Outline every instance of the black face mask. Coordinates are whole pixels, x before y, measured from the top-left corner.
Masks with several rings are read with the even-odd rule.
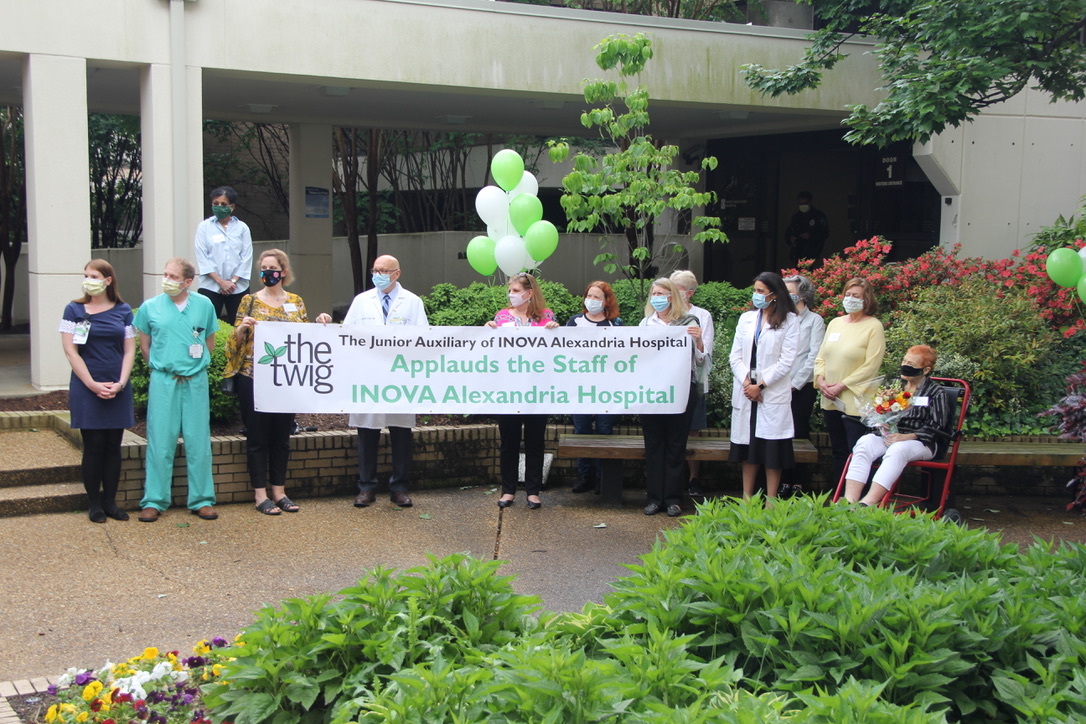
[[[263,284],[270,287],[278,284],[281,280],[282,272],[278,270],[262,270],[260,273]]]
[[[900,367],[900,375],[904,377],[908,377],[912,378],[921,376],[925,373],[923,368],[917,368],[903,364]]]

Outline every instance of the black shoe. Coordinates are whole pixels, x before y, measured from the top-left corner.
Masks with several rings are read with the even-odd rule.
[[[500,498],[498,501],[498,508],[503,509],[510,507],[514,503],[514,499],[505,500]]]
[[[692,497],[704,497],[704,492],[699,481],[696,477],[691,479],[688,484],[688,495]]]
[[[592,481],[585,478],[579,478],[577,482],[571,488],[571,492],[578,494],[588,492],[595,489],[595,483]]]
[[[390,498],[392,504],[402,508],[412,507],[413,501],[406,492],[398,491],[391,493]]]
[[[663,511],[664,507],[662,504],[653,502],[647,505],[644,509],[644,515],[651,516]]]
[[[106,523],[107,517],[105,512],[100,506],[91,506],[88,511],[88,517],[91,522],[98,523]]]
[[[681,507],[677,504],[674,504],[667,507],[667,511],[666,512],[668,517],[677,517],[681,515],[682,511]]]
[[[371,505],[375,502],[375,493],[372,491],[363,491],[357,495],[354,501],[354,507],[362,508],[363,507],[367,507]]]
[[[530,509],[538,509],[542,507],[541,501],[535,501],[527,500],[527,507]]]
[[[120,521],[126,521],[130,518],[129,514],[114,504],[107,504],[104,508],[105,514],[112,519]]]

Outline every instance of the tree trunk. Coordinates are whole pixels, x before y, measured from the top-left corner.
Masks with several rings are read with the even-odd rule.
[[[366,177],[368,208],[367,231],[367,269],[372,269],[378,254],[378,236],[377,232],[379,207],[378,190],[383,149],[381,144],[382,136],[381,131],[371,128],[369,132]]]

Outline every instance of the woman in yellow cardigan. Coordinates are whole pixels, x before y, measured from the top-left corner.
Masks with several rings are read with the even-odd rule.
[[[814,366],[815,384],[820,393],[821,408],[831,443],[835,482],[839,480],[850,452],[867,428],[860,419],[860,404],[877,389],[878,376],[885,352],[885,339],[883,324],[874,316],[878,310],[873,287],[865,278],[852,278],[845,284],[842,299],[845,314],[830,321]]]

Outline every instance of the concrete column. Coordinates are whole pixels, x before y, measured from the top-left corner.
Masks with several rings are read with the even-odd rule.
[[[175,255],[174,244],[174,174],[172,152],[171,91],[170,67],[160,64],[152,64],[142,68],[140,73],[141,113],[143,219],[142,300],[152,297],[161,292],[160,280],[167,260]],[[133,304],[140,302],[133,288],[132,297]]]
[[[292,124],[290,130],[289,185],[290,211],[290,247],[288,251],[297,280],[291,290],[303,296],[311,320],[321,312],[331,313],[333,300],[331,195],[332,173],[332,130],[330,125]],[[307,186],[309,190],[309,203],[307,209]],[[319,203],[323,198],[327,201],[326,206]]]
[[[85,58],[30,54],[25,61],[23,71],[27,205],[28,220],[31,365],[31,383],[38,388],[60,388],[68,385],[70,369],[60,349],[58,327],[65,302],[79,296],[83,265],[91,258],[87,87]]]
[[[202,81],[202,67],[187,67],[186,72],[186,101],[183,119],[184,129],[187,139],[186,147],[185,189],[184,206],[185,212],[179,227],[178,236],[175,240],[175,255],[195,261],[194,237],[197,224],[211,214],[208,193],[212,190],[204,181]]]

